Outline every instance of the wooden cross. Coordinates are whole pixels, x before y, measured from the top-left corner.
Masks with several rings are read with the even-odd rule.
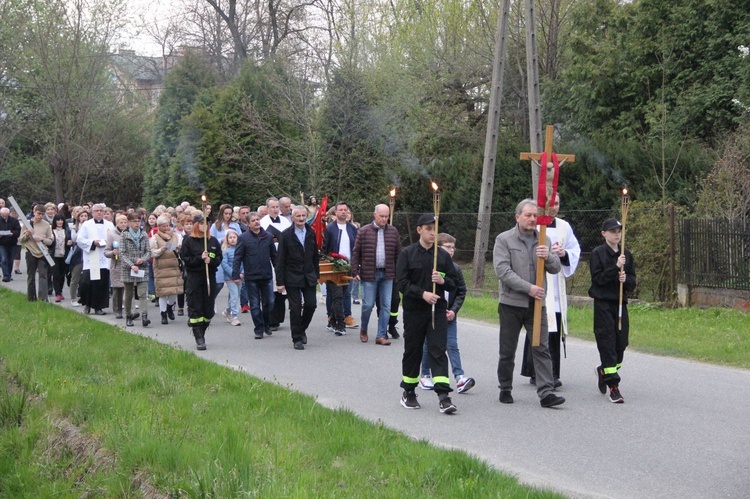
[[[554,197],[557,191],[557,185],[555,181],[553,155],[553,144],[554,128],[551,124],[546,127],[545,146],[544,154],[549,162],[545,165],[541,165],[542,153],[520,153],[520,160],[531,160],[539,169],[546,168],[546,185],[544,185],[545,199],[541,200],[535,195],[539,208],[540,221],[539,244],[544,244],[546,240],[547,216],[555,201]],[[535,300],[532,342],[532,346],[540,346],[542,300]],[[538,257],[536,268],[536,285],[542,288],[544,281],[544,260]],[[558,166],[562,166],[566,162],[575,162],[575,156],[567,154],[556,155]],[[543,176],[538,175],[540,185]]]

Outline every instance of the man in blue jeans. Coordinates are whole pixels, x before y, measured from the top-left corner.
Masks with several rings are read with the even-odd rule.
[[[446,297],[448,302],[446,314],[447,324],[447,344],[446,348],[452,371],[455,378],[458,393],[467,393],[475,384],[474,378],[465,376],[462,366],[457,340],[457,314],[463,304],[467,293],[467,289],[460,266],[454,263],[456,274],[457,287]],[[434,389],[430,366],[430,359],[427,342],[425,342],[423,350],[420,383],[420,387],[425,390],[430,390]],[[440,233],[437,237],[437,245],[445,250],[453,258],[455,251],[456,239],[448,233]]]
[[[273,308],[275,300],[272,269],[276,262],[277,254],[273,236],[261,227],[259,213],[253,212],[248,215],[248,230],[239,237],[233,263],[232,278],[237,284],[241,284],[240,269],[244,267],[244,280],[248,295],[254,327],[255,339],[262,339],[265,335],[271,335],[270,318],[270,313]]]
[[[364,343],[368,342],[368,327],[370,316],[375,304],[375,298],[379,295],[380,307],[376,340],[376,345],[388,346],[392,343],[387,338],[387,333],[390,311],[393,283],[396,273],[396,262],[402,248],[398,231],[395,227],[388,224],[389,208],[386,204],[380,204],[375,207],[373,222],[364,226],[359,229],[352,254],[351,264],[352,278],[362,283],[362,290],[363,302],[361,311],[360,332],[360,340]]]

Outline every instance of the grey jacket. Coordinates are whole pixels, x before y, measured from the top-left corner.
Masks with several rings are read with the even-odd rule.
[[[529,306],[530,300],[529,292],[533,283],[524,277],[528,272],[529,266],[529,254],[517,226],[496,236],[493,252],[493,263],[496,274],[499,279],[499,302],[503,304],[525,308]],[[545,263],[545,271],[551,274],[555,274],[561,271],[561,263],[557,255],[551,252]],[[533,248],[537,248],[539,232],[534,231],[535,242]],[[547,285],[545,276],[544,285],[546,291]]]

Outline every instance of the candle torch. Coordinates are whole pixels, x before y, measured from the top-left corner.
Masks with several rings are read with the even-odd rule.
[[[204,253],[207,253],[208,227],[208,222],[206,210],[207,208],[207,198],[205,194],[201,195],[203,219],[203,223],[205,224],[204,235]],[[211,293],[210,276],[209,265],[207,262],[205,265],[207,287],[207,291],[210,296]]]
[[[628,191],[627,187],[622,189],[621,210],[621,230],[620,253],[621,255],[625,255],[625,247],[626,225],[627,215],[629,202]],[[618,330],[622,330],[623,297],[624,295],[624,284],[621,280],[619,291],[618,322]],[[620,273],[625,273],[624,266]]]
[[[434,233],[435,237],[433,245],[433,273],[437,271],[437,263],[438,249],[437,242],[440,208],[441,197],[440,199],[440,192],[438,184],[434,180],[430,182],[433,190],[433,205],[435,221],[435,231]],[[435,303],[432,306],[432,324],[434,330],[435,320]],[[433,294],[436,294],[436,282],[433,281],[433,286],[432,290]]]
[[[390,216],[389,223],[392,227],[393,221],[395,205],[395,199],[397,192],[397,191],[396,187],[392,187],[389,192],[389,196]]]

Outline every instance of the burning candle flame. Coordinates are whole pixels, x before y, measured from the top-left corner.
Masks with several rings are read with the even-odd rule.
[[[394,187],[390,189],[389,194],[391,198],[394,198],[396,195],[396,188]]]
[[[205,195],[201,195],[201,199],[203,203],[204,202],[205,203],[207,199]]]
[[[431,185],[432,189],[436,192],[439,190],[439,186],[438,185],[435,181],[431,181]]]
[[[623,188],[622,191],[623,196],[626,196],[628,194],[628,190],[627,188]]]

